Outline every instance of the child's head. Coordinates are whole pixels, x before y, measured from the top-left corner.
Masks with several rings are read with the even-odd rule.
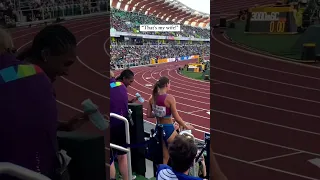
[[[174,139],[172,143],[169,144],[169,148],[168,148],[170,159],[171,157],[172,166],[173,170],[174,170],[181,173],[185,173],[192,166],[198,150],[193,138],[190,138],[190,136],[182,135],[177,135]]]

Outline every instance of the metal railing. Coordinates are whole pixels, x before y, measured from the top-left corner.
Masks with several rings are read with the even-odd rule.
[[[17,10],[18,22],[16,23],[22,23],[27,21],[27,16],[33,20],[28,22],[33,22],[49,20],[54,19],[58,17],[65,18],[65,17],[78,16],[82,16],[91,14],[95,14],[103,12],[107,12],[110,10],[108,9],[109,3],[105,0],[100,0],[96,2],[94,2],[94,6],[90,4],[86,5],[83,3],[75,3],[63,5],[59,5],[44,6],[39,8],[33,9],[23,9]]]
[[[0,174],[3,174],[10,175],[10,176],[25,180],[49,180],[51,179],[41,174],[23,167],[12,163],[6,162],[0,162]]]
[[[133,179],[132,178],[132,174],[131,159],[131,151],[130,147],[126,148],[125,148],[121,146],[110,143],[110,148],[111,148],[122,151],[127,153],[128,175],[129,180]],[[124,117],[114,113],[110,113],[110,118],[115,118],[124,122],[125,126],[126,143],[129,144],[130,144],[130,137],[129,124],[128,120]]]

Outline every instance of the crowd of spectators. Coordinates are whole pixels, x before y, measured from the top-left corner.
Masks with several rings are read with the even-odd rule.
[[[106,0],[16,0],[13,4],[12,0],[5,0],[2,2],[0,2],[0,13],[1,11],[0,18],[4,23],[5,14],[11,21],[18,22],[25,21],[29,22],[33,21],[42,20],[60,17],[67,16],[78,15],[92,13],[102,11],[107,11],[109,4]]]
[[[111,11],[111,27],[118,31],[123,32],[129,32],[142,34],[159,35],[168,36],[183,37],[206,38],[210,38],[210,30],[206,29],[184,25],[180,25],[181,31],[179,32],[139,32],[139,26],[142,24],[151,24],[162,25],[175,24],[177,23],[167,21],[159,18],[135,12],[131,12],[123,11],[118,9],[112,8]]]
[[[0,21],[1,25],[10,24],[14,23],[17,19],[15,8],[15,3],[10,0],[1,0],[0,3]]]
[[[203,55],[203,54],[208,55],[210,52],[210,43],[206,43],[201,45],[202,44],[189,45],[185,44],[181,45],[174,44],[162,45],[115,45],[111,46],[110,52],[111,56],[111,66],[118,66],[122,64],[129,64],[131,63],[136,64],[140,64],[140,65],[149,63],[151,58],[152,59],[173,58],[184,57],[182,56]]]

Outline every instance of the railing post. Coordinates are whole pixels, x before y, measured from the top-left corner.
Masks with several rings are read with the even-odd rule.
[[[128,120],[124,117],[114,113],[110,113],[110,118],[115,118],[124,122],[125,126],[126,143],[129,144],[130,144],[130,137],[129,124]],[[125,152],[127,152],[127,156],[128,172],[129,180],[132,180],[132,174],[131,157],[131,151],[129,146],[128,148],[126,148]],[[119,150],[122,150],[123,152],[123,147],[119,148],[119,146],[110,144],[111,147],[111,145],[115,148]]]

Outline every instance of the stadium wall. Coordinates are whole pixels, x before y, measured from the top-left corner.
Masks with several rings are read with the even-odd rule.
[[[184,56],[176,58],[172,58],[158,59],[158,62],[156,63],[157,62],[153,59],[150,60],[151,64],[159,64],[171,62],[173,62],[177,60],[180,61],[188,60],[197,59],[199,58],[199,55],[194,55],[190,56]]]
[[[110,32],[110,36],[113,37],[127,36],[132,37],[142,37],[144,39],[155,39],[162,40],[160,39],[177,40],[193,41],[197,41],[210,42],[210,39],[205,39],[189,37],[174,37],[174,39],[172,39],[172,36],[165,36],[155,35],[139,34],[127,32],[120,32],[113,30],[111,31]]]

